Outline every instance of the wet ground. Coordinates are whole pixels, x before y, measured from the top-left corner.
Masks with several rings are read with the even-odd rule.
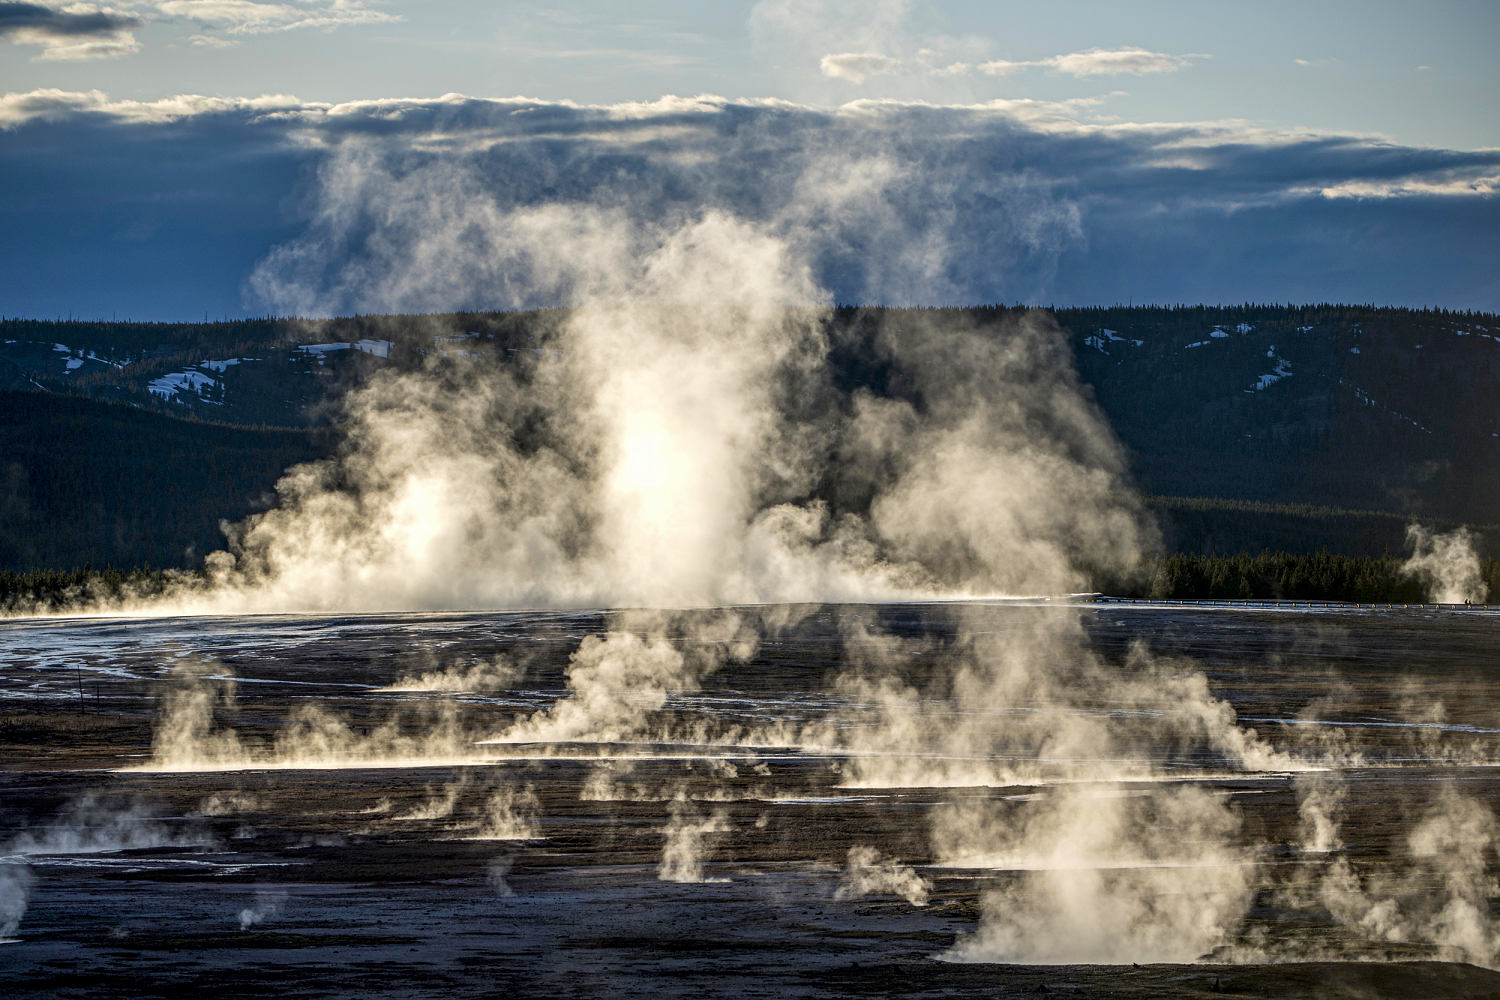
[[[1002,605],[805,608],[756,618],[754,653],[681,684],[638,670],[603,692],[640,708],[627,722],[538,738],[513,726],[567,697],[569,660],[583,640],[640,624],[590,612],[182,620],[17,621],[0,624],[0,924],[0,996],[266,995],[745,996],[1500,996],[1495,845],[1500,785],[1500,617],[1464,612],[1085,607],[1041,609]],[[1150,805],[1130,822],[1174,824],[1154,789],[1202,789],[1229,827],[1166,827],[1170,839],[1214,841],[1214,854],[1111,856],[1110,869],[1244,868],[1245,899],[1210,952],[1164,963],[1155,949],[1103,963],[1038,964],[1035,946],[974,945],[1005,901],[1044,891],[1039,860],[1005,854],[1005,836],[990,837],[983,857],[944,844],[937,819],[973,812],[976,837],[1084,785]],[[975,635],[1066,659],[1078,619],[1096,674],[1056,669],[1054,680],[1094,685],[1036,702],[1042,687],[993,682],[994,700],[964,701],[931,680],[971,654]],[[848,678],[874,669],[851,651],[854,631],[899,644],[880,664],[935,731],[915,740]],[[1180,693],[1148,705],[1134,680],[1202,678],[1212,718],[1184,729]],[[1078,726],[1109,739],[1099,760],[1081,760],[1055,742],[1011,739],[1040,717],[1039,733]],[[1276,755],[1253,764],[1227,749],[1223,733],[1250,732]],[[966,760],[941,738],[992,709]],[[1187,880],[1150,893],[1136,921],[1159,919]],[[1046,911],[1058,936],[1098,931],[1067,908]],[[1103,899],[1140,890],[1107,872]],[[1037,615],[1065,622],[1039,643]],[[868,766],[886,752],[902,760],[896,770]],[[955,773],[1027,775],[966,782]],[[702,643],[675,623],[674,644]]]

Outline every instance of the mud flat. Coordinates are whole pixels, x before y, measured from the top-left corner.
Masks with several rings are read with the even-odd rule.
[[[610,614],[537,613],[232,619],[17,621],[0,625],[0,995],[17,996],[283,995],[734,996],[1499,996],[1495,803],[1500,802],[1499,617],[1443,612],[995,606],[814,607],[753,614],[755,643],[692,677],[639,664],[705,641],[675,618],[663,644],[617,642],[622,674],[587,673],[579,650],[639,627]],[[973,698],[962,693],[988,644],[1025,653]],[[1183,932],[1213,945],[1183,961],[1161,960]],[[557,706],[569,701],[594,713],[567,727]]]

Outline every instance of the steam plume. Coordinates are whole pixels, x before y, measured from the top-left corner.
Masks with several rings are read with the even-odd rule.
[[[34,878],[28,865],[15,862],[0,863],[0,944],[12,938],[18,929],[26,911]]]
[[[1430,599],[1436,603],[1483,603],[1488,595],[1488,588],[1483,580],[1479,558],[1474,548],[1472,536],[1467,529],[1461,528],[1447,534],[1436,533],[1417,524],[1410,524],[1407,529],[1407,541],[1414,551],[1402,567],[1403,573],[1416,577],[1426,585]]]
[[[857,846],[850,848],[840,886],[835,895],[835,899],[855,899],[876,893],[889,893],[904,899],[913,906],[926,906],[931,885],[911,868],[894,859],[883,858],[878,850],[868,846]]]
[[[240,910],[238,916],[239,925],[242,931],[275,918],[279,915],[287,897],[287,892],[280,890],[258,890],[253,904]]]
[[[492,794],[486,802],[481,817],[480,827],[473,839],[490,840],[523,840],[538,839],[539,829],[536,819],[540,803],[531,785],[527,785],[518,790],[511,788],[503,788]]]
[[[1469,962],[1490,968],[1500,967],[1500,929],[1491,912],[1491,902],[1500,892],[1494,869],[1500,844],[1500,824],[1490,807],[1445,785],[1407,837],[1405,863],[1396,874],[1383,876],[1361,875],[1354,863],[1340,852],[1331,858],[1317,883],[1316,902],[1358,942],[1428,944],[1441,960]],[[1295,900],[1306,907],[1312,900]]]
[[[703,871],[703,854],[712,837],[729,831],[726,813],[721,809],[706,817],[699,813],[682,798],[678,798],[671,806],[669,823],[660,831],[666,836],[658,873],[659,880],[683,883],[705,882]]]
[[[1239,826],[1237,816],[1209,792],[1191,786],[1149,789],[1140,795],[1107,786],[1057,788],[1036,803],[1026,803],[1013,810],[988,810],[983,843],[1001,854],[958,861],[1021,872],[1013,886],[984,894],[982,926],[948,952],[956,960],[1056,963],[1194,962],[1230,940],[1248,909],[1252,889],[1247,853],[1230,846]],[[952,808],[937,822],[935,832],[944,853],[962,856],[977,828],[962,808]]]
[[[433,354],[421,372],[386,371],[345,398],[347,438],[337,458],[292,469],[278,486],[279,506],[233,528],[227,549],[209,558],[210,587],[183,587],[155,609],[201,612],[453,609],[511,607],[676,607],[1055,592],[1084,587],[1093,573],[1124,573],[1155,541],[1138,504],[1121,486],[1121,451],[1079,384],[1061,331],[1041,314],[983,325],[953,315],[891,319],[876,312],[839,327],[811,266],[821,230],[842,211],[868,211],[903,172],[876,152],[851,172],[823,159],[808,162],[795,199],[770,219],[710,205],[663,213],[626,196],[517,207],[461,160],[397,164],[377,150],[349,147],[324,171],[319,214],[309,235],[281,249],[260,271],[260,288],[280,304],[304,301],[320,282],[333,299],[446,287],[456,299],[493,287],[510,300],[567,305],[537,319],[535,363],[499,364]],[[943,270],[943,247],[914,248],[909,267],[931,280]],[[850,385],[849,350],[881,377]]]

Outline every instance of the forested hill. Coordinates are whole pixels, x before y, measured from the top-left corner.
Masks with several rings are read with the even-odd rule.
[[[1406,521],[1500,526],[1500,319],[1494,315],[1334,305],[1269,306],[1052,309],[1070,342],[1079,371],[1127,449],[1135,482],[1162,515],[1170,549],[1222,553],[1266,547],[1373,554],[1400,549]],[[0,388],[5,390],[0,456],[0,569],[107,564],[190,565],[218,540],[216,523],[267,503],[279,469],[331,448],[331,438],[308,432],[337,418],[336,398],[377,370],[416,367],[436,357],[491,357],[505,364],[534,357],[563,313],[547,311],[188,324],[0,321]],[[867,335],[878,323],[919,336],[933,324],[976,324],[1002,332],[1017,309],[840,309],[828,318],[835,365],[847,387],[882,378]]]

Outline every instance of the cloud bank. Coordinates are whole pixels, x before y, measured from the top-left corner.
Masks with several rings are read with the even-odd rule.
[[[1397,145],[1375,137],[1268,131],[1245,122],[1132,123],[1109,120],[1106,101],[998,101],[961,107],[865,100],[834,108],[704,96],[599,106],[525,99],[444,98],[315,104],[280,95],[234,100],[187,95],[147,102],[116,101],[98,92],[44,90],[0,96],[0,183],[29,194],[0,206],[11,240],[0,254],[0,292],[12,313],[49,316],[67,311],[167,319],[262,310],[333,312],[554,304],[493,274],[384,287],[348,278],[383,249],[356,176],[468,186],[443,197],[483,197],[504,211],[560,203],[612,206],[634,217],[684,220],[714,209],[766,226],[808,258],[816,282],[837,300],[893,304],[1003,302],[1352,301],[1500,309],[1496,244],[1500,150],[1447,150]],[[344,227],[345,266],[264,278],[333,233],[327,224],[340,211],[365,224]]]

